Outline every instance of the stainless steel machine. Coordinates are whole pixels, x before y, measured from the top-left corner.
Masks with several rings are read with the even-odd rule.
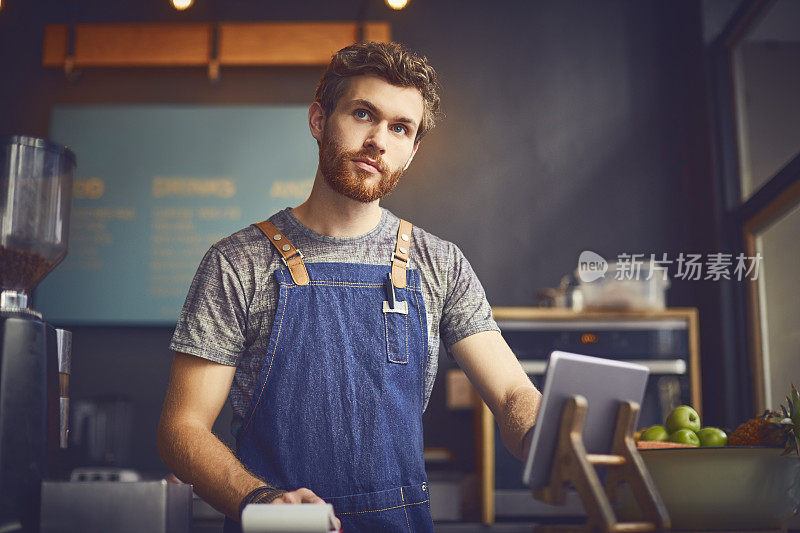
[[[67,252],[73,174],[75,166],[75,156],[69,149],[40,138],[24,136],[0,136],[0,531],[38,531],[41,483],[45,479],[58,477],[59,448],[67,446],[68,387],[70,368],[71,332],[52,327],[42,320],[42,315],[28,305],[32,291],[63,259]]]

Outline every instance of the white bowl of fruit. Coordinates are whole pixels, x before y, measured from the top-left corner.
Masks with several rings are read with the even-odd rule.
[[[800,396],[793,386],[786,406],[779,412],[769,412],[745,422],[729,435],[717,428],[701,428],[699,415],[689,406],[677,407],[668,417],[663,427],[649,427],[637,433],[640,453],[670,516],[673,529],[711,530],[734,529],[781,529],[800,509]],[[622,491],[617,509],[621,517],[640,520],[630,491]]]

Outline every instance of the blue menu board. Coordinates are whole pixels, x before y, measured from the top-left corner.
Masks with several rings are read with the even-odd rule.
[[[114,106],[56,106],[51,115],[50,139],[69,146],[76,153],[77,165],[73,193],[68,256],[36,290],[34,306],[50,322],[62,325],[172,325],[176,321],[197,266],[212,243],[248,225],[265,219],[279,209],[300,204],[310,192],[317,163],[317,146],[307,127],[307,106]]]

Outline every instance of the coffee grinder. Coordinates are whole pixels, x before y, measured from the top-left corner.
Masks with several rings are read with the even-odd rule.
[[[0,136],[0,531],[36,531],[38,527],[41,481],[58,476],[60,448],[67,446],[68,381],[70,361],[71,332],[57,329],[43,321],[40,313],[29,307],[31,292],[66,255],[75,157],[69,149],[40,138],[24,136]]]

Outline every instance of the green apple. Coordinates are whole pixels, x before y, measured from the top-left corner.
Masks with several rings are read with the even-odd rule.
[[[723,447],[727,445],[728,438],[726,433],[719,428],[711,427],[705,427],[696,432],[698,438],[701,446]]]
[[[669,435],[665,427],[661,425],[655,425],[646,429],[642,434],[640,440],[643,441],[667,441]]]
[[[691,406],[683,405],[675,408],[668,416],[665,424],[667,431],[671,434],[680,429],[688,429],[694,432],[698,431],[701,427],[700,417],[696,411]]]
[[[669,442],[681,443],[686,444],[691,444],[696,446],[700,445],[700,441],[696,433],[691,430],[686,428],[682,428],[674,432],[669,435]]]

